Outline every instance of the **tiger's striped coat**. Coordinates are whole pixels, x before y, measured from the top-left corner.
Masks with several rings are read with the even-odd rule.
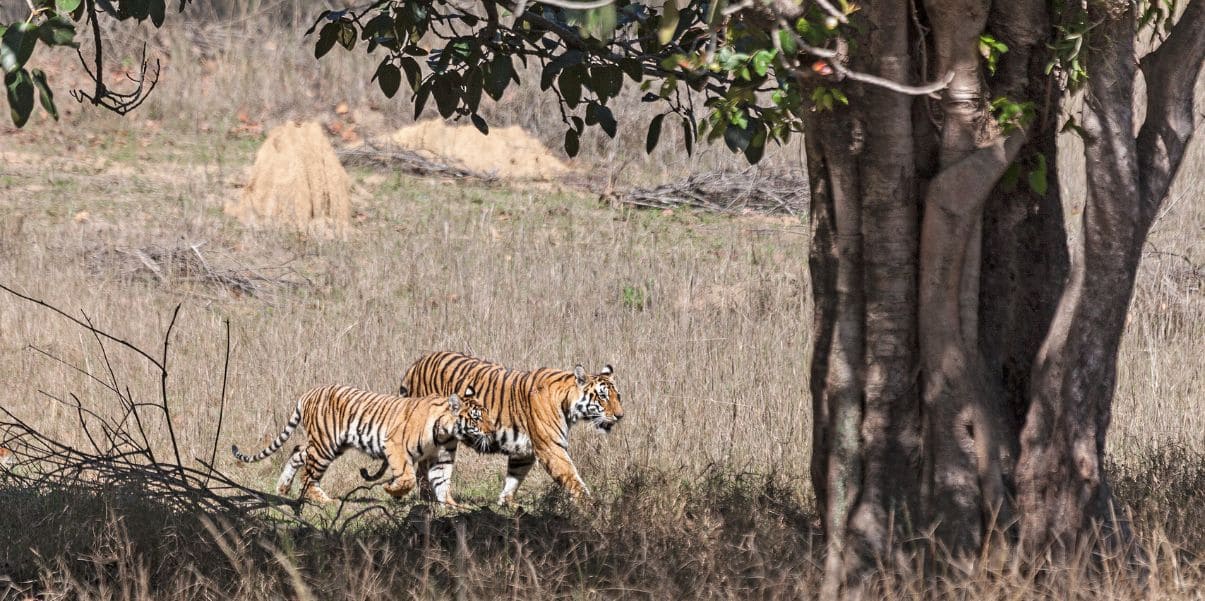
[[[528,371],[511,370],[499,364],[455,352],[437,352],[422,357],[412,364],[403,377],[401,393],[419,396],[433,394],[455,394],[470,388],[475,389],[486,411],[486,420],[494,431],[484,452],[501,453],[508,456],[507,476],[499,498],[499,504],[510,504],[516,491],[534,464],[538,461],[555,480],[576,498],[590,494],[568,452],[568,427],[579,421],[587,421],[607,433],[624,415],[610,364],[597,374],[590,375],[578,364],[573,371],[544,368]]]
[[[475,391],[470,387],[456,394],[409,397],[379,394],[346,386],[325,386],[312,389],[300,398],[287,425],[268,447],[252,456],[241,453],[236,445],[232,447],[233,456],[244,463],[260,461],[278,451],[298,426],[303,426],[308,438],[307,443],[295,447],[278,480],[277,493],[287,495],[298,470],[303,468],[301,497],[324,502],[331,500],[318,484],[331,463],[349,448],[361,451],[372,457],[384,459],[393,474],[385,489],[392,496],[402,498],[417,485],[416,467],[421,464],[426,469],[422,475],[434,488],[436,499],[442,503],[455,504],[449,492],[457,440],[484,445],[491,431],[482,406],[474,397]]]

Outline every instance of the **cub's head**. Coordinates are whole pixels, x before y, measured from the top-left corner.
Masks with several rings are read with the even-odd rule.
[[[459,440],[465,442],[477,449],[483,451],[489,448],[493,440],[494,428],[487,415],[484,407],[476,398],[476,393],[472,386],[467,386],[461,395],[452,394],[449,398],[449,408],[456,417],[453,434]]]
[[[10,466],[15,465],[16,461],[15,453],[9,449],[0,446],[0,469],[6,468]]]
[[[601,373],[589,375],[580,364],[575,366],[574,373],[580,396],[573,406],[573,418],[587,420],[604,432],[609,432],[614,425],[623,418],[624,414],[620,399],[620,395],[613,380],[614,371],[611,365],[605,365]]]

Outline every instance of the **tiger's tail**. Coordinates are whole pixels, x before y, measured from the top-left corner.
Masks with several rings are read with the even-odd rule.
[[[232,454],[238,460],[246,463],[257,462],[262,460],[276,452],[282,447],[300,423],[302,418],[302,409],[303,399],[298,401],[297,405],[290,419],[281,433],[264,449],[253,455],[248,455],[241,453],[237,445],[232,445]]]

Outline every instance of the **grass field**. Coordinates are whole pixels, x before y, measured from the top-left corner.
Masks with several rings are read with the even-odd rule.
[[[418,178],[353,168],[353,231],[344,239],[311,239],[283,230],[245,228],[222,212],[223,203],[238,196],[261,135],[230,132],[240,111],[269,126],[293,115],[333,120],[335,103],[350,102],[366,134],[405,123],[365,85],[371,65],[325,60],[323,86],[306,87],[306,48],[270,48],[250,37],[257,20],[238,16],[225,22],[211,61],[170,63],[161,88],[143,110],[123,120],[78,108],[62,122],[0,133],[0,283],[79,315],[143,348],[157,349],[175,304],[183,303],[171,352],[170,392],[182,456],[209,456],[222,384],[223,320],[232,326],[229,397],[219,448],[261,446],[278,433],[299,393],[316,384],[341,383],[392,392],[407,364],[426,350],[464,350],[520,367],[614,364],[627,416],[608,437],[582,426],[572,434],[571,452],[598,501],[586,510],[566,505],[538,468],[519,491],[525,514],[485,509],[501,487],[504,460],[463,451],[457,463],[456,490],[473,509],[430,517],[420,504],[396,504],[342,532],[301,530],[232,516],[179,516],[119,490],[97,498],[0,490],[0,600],[6,576],[51,594],[96,598],[362,598],[384,594],[422,598],[799,597],[815,590],[820,552],[806,473],[809,457],[807,224],[791,218],[638,211],[601,203],[595,190],[557,184],[493,185]],[[1148,597],[1200,599],[1205,548],[1205,354],[1205,207],[1197,198],[1205,173],[1198,139],[1179,187],[1151,237],[1123,347],[1111,440],[1118,494],[1133,507],[1142,539],[1157,550]],[[115,411],[105,390],[47,354],[93,370],[104,369],[98,347],[83,331],[28,303],[0,298],[0,405],[69,441],[83,443],[75,409],[50,400],[74,392],[94,411]],[[1137,589],[1116,577],[1088,585],[1071,578],[1040,583],[1004,565],[966,579],[937,584],[902,577],[891,585],[902,596],[1130,598]],[[670,143],[646,163],[635,162],[644,134],[634,127],[610,145],[595,139],[575,167],[629,181],[655,181],[725,161],[725,150],[688,160]],[[177,273],[154,275],[137,255],[162,249],[199,254],[214,267],[251,270],[267,279],[240,293]],[[136,398],[156,398],[158,377],[131,353],[114,351],[112,365]],[[217,465],[249,486],[269,491],[285,454],[254,466],[238,467],[223,450]],[[558,137],[531,121],[533,96],[509,99],[490,113],[491,122],[528,124],[546,141]],[[348,455],[323,480],[333,495],[353,489],[367,460]],[[1071,175],[1064,182],[1071,220],[1083,191]],[[228,88],[240,104],[233,109],[205,90]],[[770,158],[779,167],[797,164],[797,147]],[[166,449],[166,427],[149,423],[151,437]],[[266,72],[251,65],[295,65]]]

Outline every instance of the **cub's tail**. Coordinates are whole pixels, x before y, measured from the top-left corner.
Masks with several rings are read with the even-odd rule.
[[[232,453],[234,457],[240,461],[248,463],[261,461],[279,450],[289,438],[301,421],[302,417],[302,401],[299,401],[290,419],[281,433],[264,449],[253,455],[248,455],[241,453],[237,445],[232,445]]]

